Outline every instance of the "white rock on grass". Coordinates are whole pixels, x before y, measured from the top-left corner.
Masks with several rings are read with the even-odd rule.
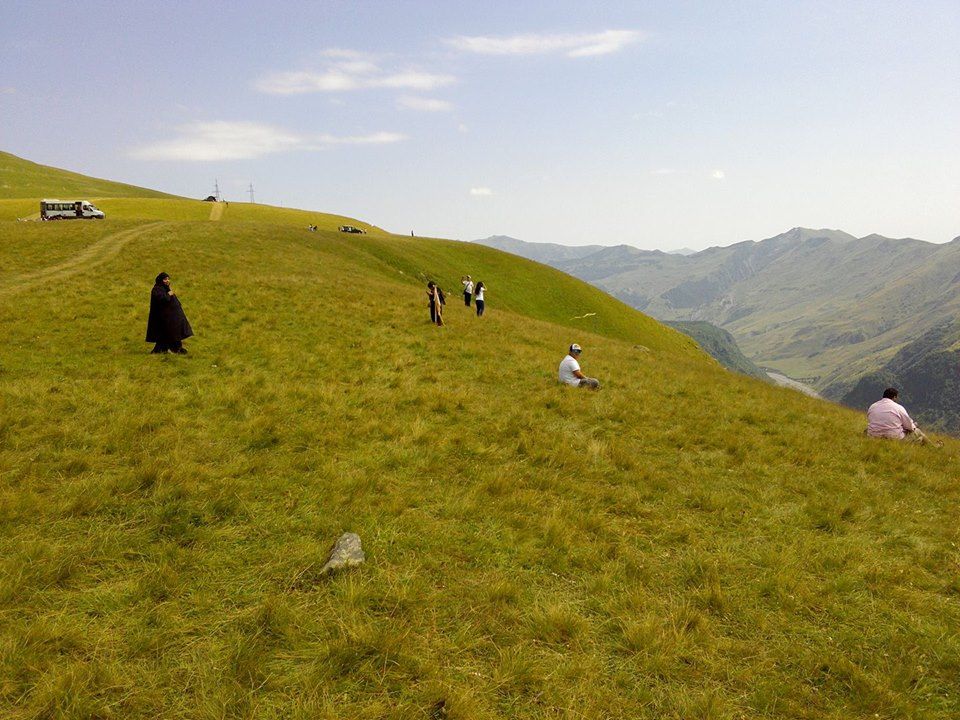
[[[365,561],[365,554],[361,546],[360,537],[354,533],[345,533],[336,542],[327,561],[320,571],[319,575],[324,576],[342,569],[358,566]]]

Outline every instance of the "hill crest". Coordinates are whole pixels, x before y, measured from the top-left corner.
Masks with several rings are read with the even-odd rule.
[[[39,164],[0,150],[0,199],[55,198],[62,196],[67,199],[74,195],[82,195],[91,198],[121,198],[130,197],[153,198],[176,198],[176,196],[150,189],[88,176],[54,167]]]

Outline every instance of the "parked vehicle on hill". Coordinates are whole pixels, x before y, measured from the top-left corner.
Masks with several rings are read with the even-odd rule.
[[[349,225],[343,225],[338,227],[340,232],[361,234],[365,234],[366,232],[365,230]]]
[[[68,201],[45,199],[40,201],[40,220],[79,219],[104,219],[105,214],[91,203],[85,200]]]

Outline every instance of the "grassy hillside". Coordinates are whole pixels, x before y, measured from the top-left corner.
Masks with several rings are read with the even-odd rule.
[[[703,356],[689,339],[554,271],[477,245],[375,234],[360,236],[304,231],[302,217],[273,210],[259,223],[253,208],[246,222],[108,220],[98,223],[0,223],[0,324],[6,341],[0,359],[0,716],[14,718],[71,717],[431,718],[742,718],[956,717],[960,708],[955,682],[960,666],[956,442],[939,451],[863,439],[860,415],[726,372]],[[197,333],[187,357],[151,357],[143,338],[150,283],[158,270],[168,270]],[[422,286],[427,275],[453,289],[464,271],[489,284],[488,315],[479,320],[451,294],[445,329],[429,324]],[[317,572],[337,535],[357,531],[369,556],[364,567],[323,579]],[[557,387],[556,367],[570,341],[584,345],[583,367],[605,383],[599,394]]]
[[[37,164],[8,153],[0,151],[0,199],[29,198],[39,200],[43,198],[55,198],[72,199],[72,195],[83,195],[84,199],[114,197],[156,198],[173,196],[158,191],[86,176],[52,167]]]
[[[960,710],[953,683],[960,661],[953,506],[958,495],[956,445],[941,452],[863,440],[859,416],[722,371],[689,340],[577,280],[479,245],[397,236],[341,216],[240,204],[216,205],[178,199],[117,197],[100,201],[108,220],[82,223],[0,223],[0,324],[6,341],[0,364],[0,712],[3,717],[460,717],[952,717]],[[169,271],[197,332],[187,357],[150,357],[142,340],[150,281],[160,269]],[[360,533],[370,559],[364,567],[330,579],[317,574],[331,544],[346,529]],[[600,394],[557,387],[556,365],[571,340],[585,345],[584,368],[605,382]],[[468,272],[488,285],[488,315],[480,320],[458,301],[458,277]],[[448,289],[447,328],[428,323],[422,284],[429,277]],[[27,200],[0,200],[0,218],[22,217]],[[363,237],[335,232],[345,222],[369,229]],[[99,197],[90,184],[75,192]]]

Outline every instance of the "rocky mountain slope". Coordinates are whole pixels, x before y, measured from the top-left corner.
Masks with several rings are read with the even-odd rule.
[[[766,381],[770,381],[767,374],[747,358],[741,351],[732,335],[728,332],[709,323],[702,321],[666,321],[665,324],[678,330],[691,337],[707,352],[727,369]]]

